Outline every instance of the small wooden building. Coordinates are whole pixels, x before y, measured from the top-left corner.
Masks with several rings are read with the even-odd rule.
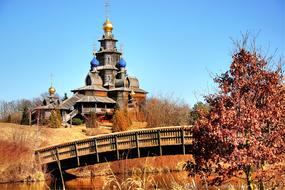
[[[36,107],[31,113],[31,123],[33,120],[33,123],[44,123],[46,119],[47,120],[49,119],[52,110],[59,109],[59,106],[62,102],[60,98],[55,95],[56,89],[52,86],[51,86],[48,91],[49,91],[49,96],[45,97],[43,101],[41,106]]]

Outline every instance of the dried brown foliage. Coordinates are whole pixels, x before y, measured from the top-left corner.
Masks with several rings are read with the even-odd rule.
[[[132,124],[132,123],[127,111],[125,110],[116,110],[112,120],[113,120],[113,130],[116,131],[125,131],[130,129]]]
[[[173,98],[169,97],[163,97],[157,98],[153,97],[148,99],[147,99],[145,107],[145,114],[146,122],[148,123],[148,127],[155,127],[172,126],[189,125],[190,121],[190,116],[191,110],[189,106],[189,105],[178,99],[174,100]]]
[[[146,116],[145,112],[141,109],[135,109],[130,111],[129,110],[128,114],[132,122],[145,122],[146,120]]]
[[[21,123],[23,113],[21,112],[13,112],[15,113],[11,113],[9,116],[8,115],[6,119],[4,119],[4,122],[19,124]]]
[[[106,163],[99,164],[90,168],[93,173],[104,175],[103,182],[104,184],[102,189],[138,189],[142,190],[161,189],[169,189],[184,190],[199,189],[197,188],[193,188],[189,185],[187,175],[183,172],[177,172],[173,173],[170,171],[181,171],[181,167],[178,166],[183,165],[185,159],[189,159],[189,155],[173,155],[171,156],[155,157],[151,157],[132,159],[128,159]],[[167,165],[165,164],[167,161]]]
[[[14,182],[28,180],[43,180],[44,177],[41,171],[41,167],[35,162],[34,153],[33,148],[34,150],[34,143],[36,138],[35,133],[26,132],[14,130],[12,137],[4,140],[0,140],[0,182]]]
[[[278,163],[284,161],[285,143],[285,90],[283,82],[283,75],[281,66],[274,70],[268,69],[268,60],[255,51],[249,51],[242,47],[234,54],[230,70],[219,76],[214,81],[219,85],[219,92],[206,97],[206,100],[210,107],[210,111],[206,113],[200,110],[200,117],[195,124],[194,132],[195,142],[195,155],[196,163],[190,163],[187,168],[194,173],[200,171],[210,174],[214,172],[218,177],[213,182],[220,182],[231,176],[235,176],[244,177],[248,185],[248,189],[252,189],[253,180],[252,172],[255,172],[256,177],[261,189],[264,188],[263,182],[279,174],[266,172],[266,166]]]
[[[62,118],[59,110],[57,109],[53,110],[52,109],[51,114],[49,120],[49,126],[53,128],[60,128],[62,124]]]

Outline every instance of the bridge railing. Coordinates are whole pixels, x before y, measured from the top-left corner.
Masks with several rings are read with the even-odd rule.
[[[182,145],[183,147],[186,145],[192,144],[192,138],[191,127],[166,127],[164,128],[143,129],[141,130],[131,131],[115,133],[104,135],[100,135],[93,137],[66,143],[61,144],[40,149],[36,150],[36,154],[41,164],[46,164],[54,162],[58,160],[62,160],[92,154],[96,154],[99,160],[99,154],[106,152],[117,151],[117,156],[120,150],[137,149],[151,147],[159,147],[173,145]]]

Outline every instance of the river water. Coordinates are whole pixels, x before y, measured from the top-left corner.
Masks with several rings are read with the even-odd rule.
[[[198,181],[188,177],[186,172],[170,172],[168,173],[142,174],[140,175],[130,177],[130,176],[117,175],[103,176],[97,176],[93,178],[79,178],[71,180],[65,181],[65,188],[69,190],[85,190],[118,189],[129,189],[132,184],[134,188],[130,188],[131,190],[140,187],[151,190],[152,189],[182,189],[196,190],[199,189],[217,189],[216,187],[207,187],[207,185],[203,184],[198,185],[195,181]],[[63,188],[59,183],[38,182],[28,184],[24,183],[8,184],[0,184],[0,190],[43,190],[54,189],[58,190]],[[233,187],[236,189],[243,189],[243,184],[235,184],[234,186],[230,185],[224,185],[218,189],[231,189]],[[127,186],[129,188],[123,188]],[[119,187],[116,185],[119,184]]]
[[[188,178],[186,172],[170,172],[168,173],[160,173],[144,174],[129,176],[125,176],[121,174],[117,175],[101,176],[97,176],[93,178],[78,178],[71,180],[65,181],[65,188],[71,190],[78,190],[111,189],[116,189],[114,186],[117,184],[121,185],[119,189],[124,187],[131,186],[131,183],[136,183],[138,187],[148,187],[145,189],[153,189],[157,188],[164,189],[171,189],[172,183],[182,183],[182,179],[187,181]],[[38,190],[59,189],[63,189],[59,181],[56,181],[52,183],[46,182],[41,182],[26,184],[27,183],[5,184],[0,184],[0,189],[3,190]]]

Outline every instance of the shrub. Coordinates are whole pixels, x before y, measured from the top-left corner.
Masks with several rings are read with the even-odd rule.
[[[51,111],[50,120],[50,127],[55,128],[60,128],[62,123],[62,120],[61,115],[59,110],[53,110]]]
[[[86,118],[87,122],[86,123],[86,127],[89,128],[97,128],[98,126],[96,113],[94,112],[90,112],[89,116]]]
[[[130,129],[130,128],[132,124],[131,120],[128,114],[127,110],[116,110],[112,120],[113,120],[113,130],[116,131],[125,131],[129,129]]]
[[[13,112],[15,113],[11,113],[7,118],[7,122],[10,123],[21,124],[22,116],[22,112]]]
[[[191,110],[189,106],[189,105],[178,99],[174,100],[173,98],[169,97],[163,97],[157,98],[153,97],[148,99],[147,99],[144,112],[146,117],[146,122],[148,123],[148,127],[155,127],[172,126],[185,125],[189,125],[190,123]]]
[[[41,119],[39,124],[45,126],[45,125],[49,125],[50,123],[50,119]]]
[[[72,120],[72,124],[75,125],[82,125],[83,124],[83,120],[79,118],[73,118]]]
[[[143,109],[145,105],[142,106],[138,108],[140,109],[135,109],[128,112],[129,118],[132,120],[130,121],[137,122],[145,122],[146,120],[146,115],[144,109]]]

